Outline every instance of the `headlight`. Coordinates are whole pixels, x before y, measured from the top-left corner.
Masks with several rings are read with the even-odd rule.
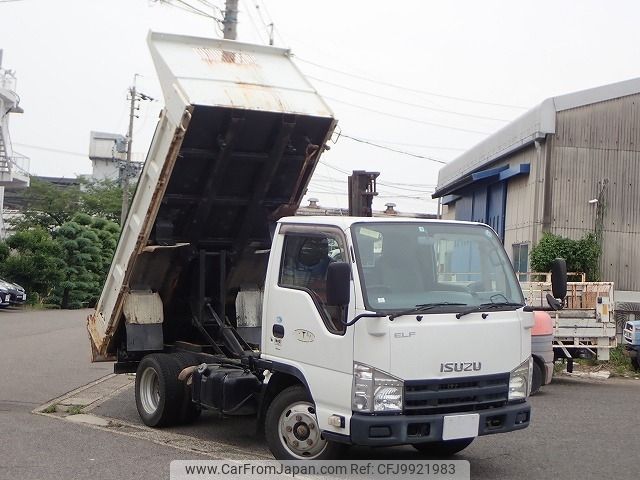
[[[514,400],[525,399],[529,394],[531,387],[533,365],[533,361],[532,357],[530,357],[510,373],[509,388],[508,401]]]
[[[403,382],[402,380],[363,364],[354,363],[354,377],[352,401],[352,409],[356,412],[400,412],[403,408]]]

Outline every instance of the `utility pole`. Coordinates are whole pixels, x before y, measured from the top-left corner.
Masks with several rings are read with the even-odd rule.
[[[238,0],[226,0],[225,5],[224,17],[223,24],[223,38],[226,39],[236,40],[237,36],[238,7]]]
[[[129,204],[129,181],[132,147],[133,125],[135,116],[136,104],[135,106],[137,92],[136,91],[136,75],[134,75],[134,80],[133,85],[129,88],[130,102],[129,123],[127,137],[127,142],[126,159],[123,165],[120,166],[120,180],[122,191],[122,203],[120,224],[122,229],[128,212]]]
[[[143,93],[137,91],[136,86],[136,78],[139,74],[134,74],[133,84],[129,89],[130,102],[129,123],[127,137],[126,160],[120,163],[120,167],[119,171],[120,177],[120,184],[123,192],[122,197],[122,204],[120,224],[123,228],[129,207],[129,179],[137,173],[133,167],[133,163],[131,159],[132,155],[132,142],[134,118],[137,118],[136,112],[140,107],[135,104],[140,100],[148,100],[153,101],[154,99]]]

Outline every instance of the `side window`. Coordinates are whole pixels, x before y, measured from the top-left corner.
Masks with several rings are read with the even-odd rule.
[[[294,233],[285,235],[284,245],[279,278],[279,285],[283,287],[306,290],[313,299],[328,329],[333,333],[344,333],[344,327],[340,318],[340,308],[326,306],[326,277],[328,265],[335,261],[343,261],[346,257],[344,245],[341,239],[324,233],[319,235]]]

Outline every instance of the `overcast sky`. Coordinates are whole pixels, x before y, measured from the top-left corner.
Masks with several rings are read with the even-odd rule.
[[[238,40],[265,44],[268,39],[266,24],[275,23],[275,45],[292,48],[298,63],[335,112],[342,133],[433,160],[449,161],[539,102],[551,96],[640,76],[639,2],[635,0],[539,0],[535,1],[489,0],[443,1],[240,0]],[[30,157],[32,174],[71,177],[92,170],[88,154],[90,130],[126,134],[128,117],[126,93],[136,72],[138,89],[160,101],[143,103],[135,124],[133,149],[137,158],[143,160],[163,101],[145,41],[148,30],[212,37],[221,37],[214,20],[148,0],[0,0],[0,48],[4,49],[3,67],[16,70],[23,114],[11,116],[11,135],[15,150]],[[435,212],[437,204],[430,199],[440,163],[378,148],[343,137],[324,156],[308,193],[325,206],[346,206],[346,172],[357,169],[381,171],[377,209],[383,209],[386,202],[395,202],[399,210]],[[207,9],[201,0],[183,0]],[[209,0],[222,9],[224,0]]]

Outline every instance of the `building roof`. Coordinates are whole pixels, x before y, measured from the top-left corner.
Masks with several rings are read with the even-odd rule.
[[[556,113],[562,111],[626,96],[640,93],[640,77],[623,81],[546,99],[541,103],[528,111],[455,159],[440,169],[438,177],[438,184],[433,197],[438,198],[451,192],[453,186],[466,176],[538,140],[543,140],[547,134],[555,134],[556,126]]]

